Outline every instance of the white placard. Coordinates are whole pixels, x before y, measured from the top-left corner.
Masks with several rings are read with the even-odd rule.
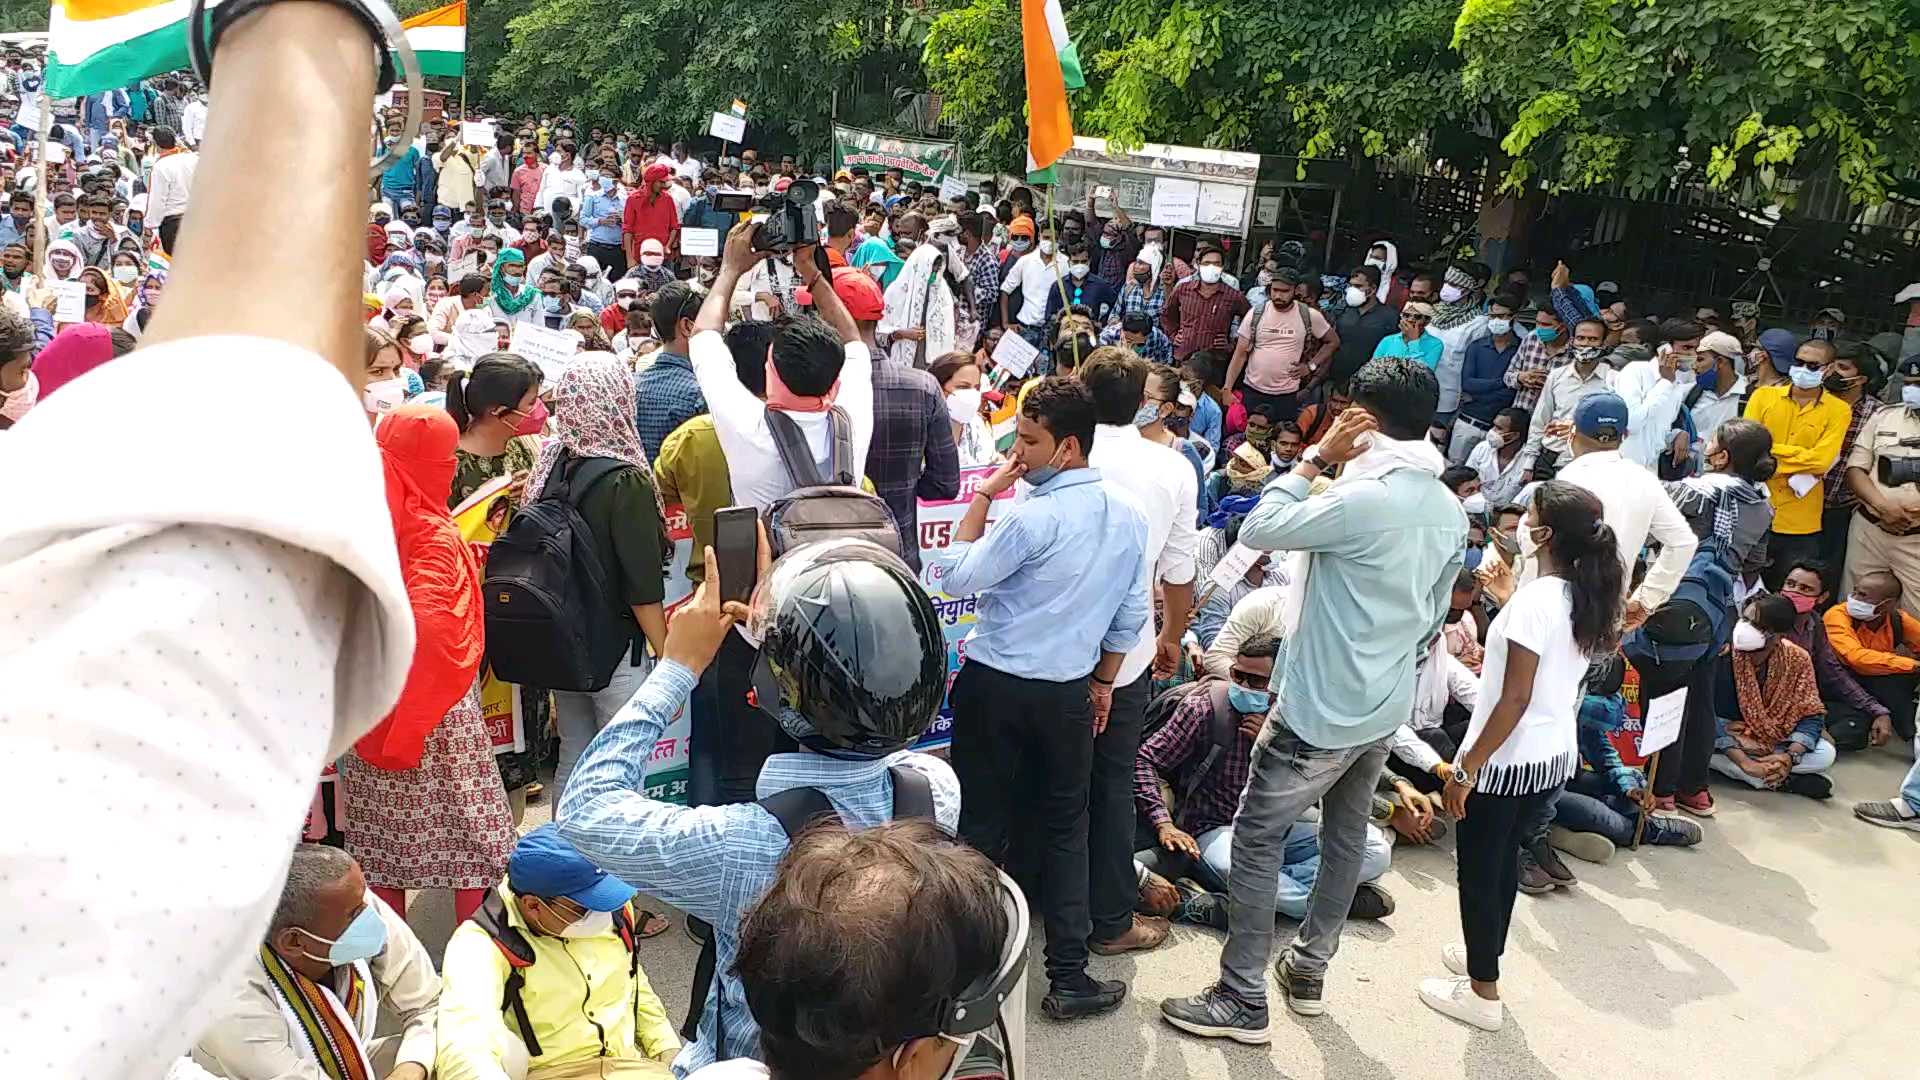
[[[1275,227],[1278,223],[1280,214],[1281,196],[1257,196],[1255,200],[1255,209],[1254,218],[1256,226],[1269,227]]]
[[[719,229],[713,228],[690,227],[682,229],[680,233],[680,254],[688,256],[720,256]]]
[[[1155,180],[1151,200],[1149,219],[1151,224],[1167,228],[1191,227],[1196,223],[1200,184],[1195,181],[1166,178],[1162,177]]]
[[[738,143],[743,141],[746,125],[744,118],[721,112],[714,112],[712,116],[709,132],[712,136],[726,142]]]
[[[479,272],[482,250],[476,248],[452,263],[449,268],[448,275],[448,282],[450,286],[457,286],[458,282],[465,276]]]
[[[1244,224],[1246,189],[1236,185],[1202,182],[1198,186],[1197,223],[1233,230],[1237,230]]]
[[[1218,589],[1229,589],[1243,577],[1262,553],[1243,542],[1237,542],[1221,558],[1213,570],[1209,579]]]
[[[1639,746],[1641,756],[1647,757],[1673,743],[1680,734],[1688,691],[1685,686],[1677,690],[1648,702],[1644,710]]]
[[[550,386],[573,360],[577,354],[578,344],[575,334],[567,330],[555,330],[529,322],[520,322],[513,325],[509,350],[540,367],[546,385]]]
[[[957,177],[949,175],[942,178],[940,185],[940,194],[943,199],[952,200],[964,197],[967,191],[967,186],[965,182]]]
[[[494,147],[497,134],[496,125],[490,121],[463,121],[460,125],[460,136],[462,144],[470,146]]]
[[[56,323],[77,323],[85,321],[86,299],[85,283],[78,280],[55,282],[53,286],[56,298],[56,304],[53,318]]]
[[[567,236],[565,240],[565,257],[570,262],[576,261],[580,258],[582,250],[581,242],[579,236]]]
[[[1010,377],[1017,378],[1025,376],[1039,355],[1039,350],[1015,330],[1009,329],[1002,336],[992,355],[997,369],[1006,372]]]
[[[64,142],[48,142],[47,147],[47,161],[52,164],[61,164],[66,162],[71,154],[69,148]]]
[[[31,131],[37,131],[40,117],[41,100],[38,92],[28,91],[21,97],[16,118],[16,125]]]

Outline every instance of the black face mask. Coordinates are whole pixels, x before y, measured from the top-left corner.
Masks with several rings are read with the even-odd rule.
[[[1463,618],[1466,612],[1465,609],[1456,609],[1450,608],[1446,614],[1444,620],[1446,624],[1451,625],[1459,623]]]

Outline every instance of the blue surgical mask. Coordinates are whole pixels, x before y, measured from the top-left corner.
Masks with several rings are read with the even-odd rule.
[[[1131,421],[1132,425],[1137,428],[1148,426],[1155,422],[1159,416],[1159,402],[1155,401],[1142,404]]]
[[[1800,365],[1794,365],[1788,373],[1793,386],[1798,389],[1805,390],[1812,390],[1820,388],[1823,384],[1824,378],[1821,370]]]
[[[1713,392],[1717,390],[1719,379],[1719,369],[1717,363],[1704,372],[1696,373],[1695,379],[1696,385],[1706,392]]]
[[[1044,485],[1062,472],[1060,467],[1049,464],[1038,468],[1030,469],[1022,476],[1028,483],[1036,487]]]
[[[524,276],[516,274],[502,274],[501,277],[502,284],[511,289],[516,289],[520,288],[524,281]]]
[[[327,939],[302,928],[301,933],[314,940],[329,944],[328,955],[321,957],[302,951],[309,959],[330,964],[337,967],[372,958],[383,950],[387,941],[387,933],[383,922],[372,903],[362,908],[337,939]]]
[[[1227,693],[1230,706],[1239,713],[1251,715],[1264,715],[1271,706],[1271,691],[1266,689],[1253,689],[1241,686],[1236,683],[1229,686]]]
[[[1537,338],[1543,342],[1551,342],[1557,339],[1559,333],[1558,328],[1543,326],[1535,326],[1534,331]]]
[[[560,314],[566,310],[566,299],[562,296],[544,296],[543,305],[545,311],[550,314]]]

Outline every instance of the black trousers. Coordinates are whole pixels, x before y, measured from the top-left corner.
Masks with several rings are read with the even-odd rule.
[[[1250,412],[1262,406],[1276,422],[1293,422],[1298,418],[1299,407],[1299,393],[1271,394],[1260,391],[1246,384],[1243,377],[1241,388],[1243,405]]]
[[[1823,511],[1821,534],[1821,560],[1829,567],[1834,578],[1833,588],[1836,592],[1841,569],[1845,566],[1849,543],[1849,530],[1855,507],[1850,506],[1838,508],[1829,506]]]
[[[1496,982],[1499,977],[1499,960],[1503,953],[1518,885],[1519,865],[1515,855],[1527,823],[1541,811],[1549,791],[1522,796],[1498,796],[1475,792],[1469,796],[1465,816],[1455,824],[1459,911],[1468,957],[1469,976],[1481,982]]]
[[[1112,941],[1130,930],[1138,896],[1137,879],[1133,868],[1134,828],[1137,817],[1133,796],[1134,769],[1139,749],[1152,676],[1150,667],[1131,683],[1114,689],[1107,729],[1094,739],[1089,798],[1089,879],[1092,941]]]
[[[1685,685],[1688,692],[1680,734],[1675,743],[1663,749],[1653,780],[1653,793],[1662,797],[1694,793],[1706,789],[1717,726],[1714,708],[1716,668],[1721,659],[1711,653],[1687,668],[1669,665],[1641,670],[1640,698],[1643,714],[1649,702]]]
[[[961,837],[999,864],[1008,865],[1014,823],[1033,845],[1039,887],[1037,908],[1046,929],[1045,961],[1049,982],[1075,981],[1086,972],[1091,924],[1089,906],[1089,789],[1094,743],[1085,681],[1054,682],[1017,677],[969,659],[956,676],[949,692],[954,721],[950,760],[964,792],[960,822]],[[1122,840],[1128,851],[1130,891],[1131,819]]]
[[[609,281],[617,281],[624,276],[628,268],[628,261],[623,247],[619,244],[585,243],[582,248],[583,254],[593,256],[600,265]]]
[[[1426,743],[1446,762],[1452,762],[1458,750],[1459,739],[1463,737],[1468,721],[1444,722],[1439,726],[1416,731],[1416,736]],[[1445,785],[1431,773],[1417,768],[1390,754],[1386,767],[1423,794],[1439,793]]]
[[[1762,580],[1769,591],[1779,591],[1786,575],[1796,562],[1821,559],[1826,548],[1822,533],[1794,534],[1770,532],[1767,537],[1769,562],[1762,574]],[[1833,564],[1833,570],[1838,570],[1838,564]]]

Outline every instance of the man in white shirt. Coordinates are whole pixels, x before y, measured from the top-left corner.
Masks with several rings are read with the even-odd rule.
[[[0,901],[12,919],[0,977],[0,1031],[34,1033],[0,1049],[7,1077],[157,1077],[194,1042],[260,949],[318,773],[392,709],[414,652],[414,617],[400,573],[380,461],[358,392],[366,374],[359,302],[374,51],[354,14],[332,5],[278,4],[256,12],[223,35],[215,59],[221,108],[210,112],[207,161],[162,304],[143,335],[143,348],[61,387],[0,438],[0,465],[13,480],[7,513],[0,517],[0,607],[33,617],[0,621],[0,678],[7,687],[5,751],[22,766],[8,794],[44,817],[0,838]],[[140,414],[192,385],[218,429],[186,425],[162,442],[141,435]],[[263,392],[295,412],[273,416],[250,406]],[[329,467],[294,485],[316,453]],[[275,243],[259,244],[259,222],[276,222]]]
[[[1033,250],[1019,256],[1009,268],[1001,284],[1001,309],[1003,324],[1011,328],[1017,325],[1030,342],[1043,346],[1039,339],[1044,326],[1049,290],[1059,287],[1061,268],[1055,266],[1055,242],[1053,229],[1049,226],[1041,230],[1038,242]],[[1008,230],[1016,244],[1021,239],[1033,240],[1034,228],[1029,219],[1018,219]],[[1009,298],[1018,291],[1021,299],[1016,323],[1011,313]]]
[[[153,129],[152,136],[159,153],[152,167],[149,182],[149,211],[145,220],[155,229],[168,218],[185,213],[199,159],[197,153],[180,146],[178,135],[170,128],[160,126]]]
[[[1235,604],[1226,621],[1203,656],[1199,665],[1207,675],[1223,679],[1230,678],[1232,664],[1242,644],[1259,637],[1277,635],[1282,627],[1287,585],[1271,585],[1257,588]]]
[[[1566,431],[1576,405],[1588,394],[1611,389],[1617,374],[1614,368],[1604,362],[1604,324],[1597,319],[1586,319],[1576,325],[1571,350],[1572,362],[1552,369],[1535,405],[1524,452],[1535,455],[1536,460],[1563,466],[1570,451]]]
[[[1619,449],[1628,432],[1628,407],[1619,395],[1604,391],[1586,396],[1574,411],[1571,437],[1574,459],[1555,478],[1584,487],[1601,500],[1604,521],[1615,533],[1621,560],[1630,578],[1635,560],[1650,537],[1662,546],[1640,586],[1630,597],[1625,620],[1629,629],[1638,626],[1673,593],[1699,542],[1695,534],[1653,473],[1623,457]],[[1535,563],[1527,562],[1529,580]]]
[[[689,155],[685,143],[679,141],[673,145],[671,159],[668,163],[674,171],[675,175],[689,182],[700,178],[703,172],[703,166],[698,158]]]
[[[587,185],[587,178],[576,158],[574,142],[568,141],[559,144],[557,161],[545,170],[536,197],[536,206],[551,214],[554,200],[561,197],[568,198],[574,216],[579,214]]]
[[[1725,421],[1739,417],[1748,386],[1744,373],[1746,355],[1739,339],[1731,334],[1716,331],[1705,334],[1700,340],[1694,388],[1687,397],[1696,435],[1693,449],[1697,452],[1703,448],[1706,438]]]
[[[1192,465],[1176,449],[1143,439],[1138,425],[1159,419],[1160,401],[1146,401],[1149,362],[1125,348],[1100,348],[1081,367],[1077,376],[1093,398],[1098,424],[1089,463],[1100,471],[1103,483],[1124,492],[1148,520],[1143,587],[1151,596],[1156,580],[1162,585],[1164,628],[1156,635],[1150,619],[1117,670],[1107,728],[1095,737],[1089,800],[1090,950],[1103,956],[1156,947],[1167,939],[1166,921],[1134,915],[1139,883],[1133,867],[1134,831],[1133,777],[1153,674],[1171,675],[1179,663],[1179,641],[1186,628],[1193,598],[1199,537],[1195,526],[1198,482]]]
[[[866,474],[867,453],[874,422],[871,357],[857,326],[833,289],[812,288],[822,271],[815,261],[816,246],[794,249],[794,266],[811,294],[819,320],[803,319],[784,326],[773,342],[764,401],[742,385],[723,336],[730,300],[744,275],[768,254],[751,249],[758,222],[741,222],[727,235],[719,272],[698,313],[689,345],[692,366],[727,461],[735,503],[765,508],[797,487],[781,461],[769,424],[768,410],[779,409],[802,430],[821,476],[833,476],[831,407],[843,410],[849,420],[853,459],[850,471],[856,482]]]
[[[1629,363],[1615,376],[1614,389],[1628,404],[1628,435],[1621,448],[1622,456],[1644,467],[1655,468],[1660,454],[1676,444],[1674,424],[1692,391],[1703,330],[1696,322],[1674,319],[1661,325],[1663,343],[1657,355]]]
[[[180,134],[188,146],[197,150],[204,139],[208,109],[204,94],[196,94],[187,102],[182,111],[181,128]]]

